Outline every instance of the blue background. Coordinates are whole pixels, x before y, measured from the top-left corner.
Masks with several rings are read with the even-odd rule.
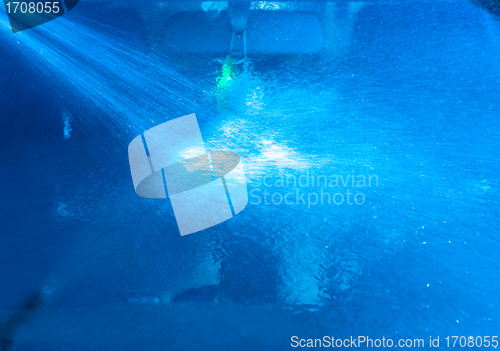
[[[4,13],[0,13],[0,199],[0,338],[14,338],[16,350],[288,350],[293,334],[303,338],[369,336],[373,338],[424,338],[452,335],[497,335],[500,326],[499,155],[500,26],[498,19],[466,2],[429,4],[412,2],[402,5],[369,4],[362,9],[355,22],[349,54],[335,60],[324,57],[253,57],[249,70],[237,76],[230,91],[221,93],[215,85],[224,59],[207,54],[191,57],[149,52],[144,21],[135,11],[82,2],[70,13],[45,25],[13,36]],[[137,135],[156,124],[195,112],[208,148],[233,150],[242,156],[251,192],[258,178],[278,179],[281,174],[378,175],[380,186],[363,189],[367,199],[363,205],[248,205],[242,213],[220,225],[186,237],[180,237],[169,201],[138,198],[134,191],[128,166],[127,145]],[[45,299],[32,314],[19,309],[28,294],[41,291]],[[284,192],[275,186],[267,191]]]

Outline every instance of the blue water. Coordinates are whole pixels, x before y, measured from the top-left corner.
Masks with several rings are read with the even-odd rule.
[[[500,144],[500,21],[467,2],[434,4],[413,2],[402,5],[369,4],[360,11],[354,25],[349,52],[337,59],[321,56],[251,57],[248,69],[236,76],[229,90],[216,89],[223,57],[202,56],[181,57],[160,51],[152,54],[141,18],[134,11],[81,2],[71,13],[45,25],[13,35],[4,12],[0,12],[0,150],[0,338],[13,340],[13,350],[289,350],[291,337],[313,338],[367,335],[373,338],[424,338],[453,335],[498,335],[500,324],[499,156]],[[366,199],[362,205],[307,205],[307,193],[322,191],[320,186],[301,187],[306,204],[263,204],[250,195],[246,209],[231,220],[198,233],[180,237],[169,200],[144,199],[134,194],[126,152],[130,140],[160,122],[196,112],[207,148],[238,151],[246,168],[249,194],[294,192],[297,187],[276,185],[281,176],[376,176],[378,183],[361,188],[348,184],[325,192],[363,192]],[[29,294],[44,296],[34,309],[22,308]]]

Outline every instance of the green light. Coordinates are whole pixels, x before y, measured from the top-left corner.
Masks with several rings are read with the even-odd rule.
[[[222,74],[217,79],[217,85],[216,83],[217,90],[221,90],[224,91],[230,88],[230,87],[233,83],[233,77],[237,75],[237,68],[235,64],[232,59],[228,56],[225,60],[224,64],[222,68]]]

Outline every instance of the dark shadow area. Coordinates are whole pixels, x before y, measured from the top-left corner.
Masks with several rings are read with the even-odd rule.
[[[40,290],[32,293],[27,296],[19,308],[9,317],[4,321],[0,321],[0,351],[8,351],[12,350],[15,343],[15,337],[20,327],[32,320],[37,312],[44,304],[44,300],[43,291]]]

